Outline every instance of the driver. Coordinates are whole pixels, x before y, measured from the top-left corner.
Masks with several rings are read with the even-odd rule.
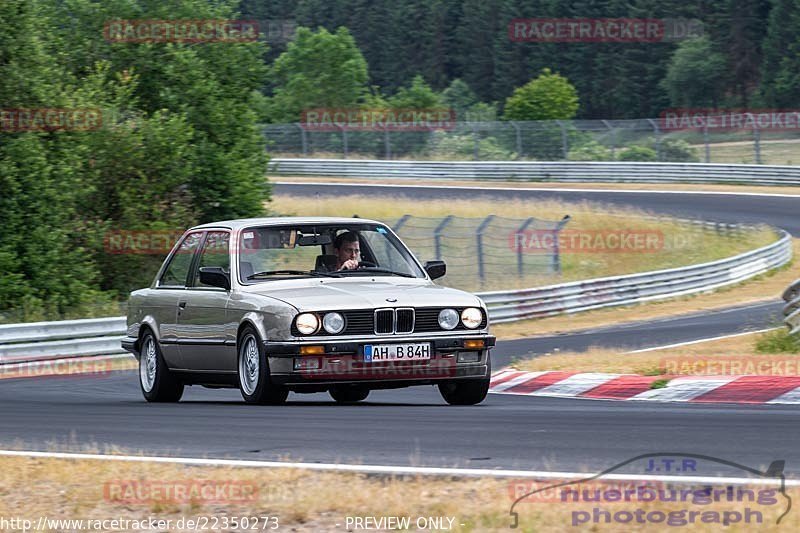
[[[348,231],[337,235],[333,243],[335,253],[337,257],[337,263],[336,270],[344,269],[349,270],[357,269],[360,259],[360,247],[358,234],[352,231]]]

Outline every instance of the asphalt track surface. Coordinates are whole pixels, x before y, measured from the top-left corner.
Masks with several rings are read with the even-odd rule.
[[[491,395],[483,404],[472,407],[446,406],[433,386],[373,392],[365,403],[354,405],[335,405],[325,394],[291,395],[286,406],[266,407],[244,405],[237,391],[188,388],[181,404],[146,404],[141,397],[135,372],[116,372],[109,375],[0,380],[0,447],[35,450],[84,451],[87,446],[118,446],[124,450],[159,455],[399,465],[530,469],[556,471],[598,471],[643,453],[672,452],[707,454],[757,468],[784,458],[789,476],[800,474],[800,410],[791,406],[754,406],[644,403]],[[554,349],[581,350],[594,344],[632,349],[680,342],[777,325],[780,302],[598,329],[571,334],[501,342],[495,351],[495,369],[517,356],[534,355]],[[626,194],[613,192],[600,195],[603,202],[638,206],[659,212],[731,222],[736,221],[766,222],[797,233],[800,198],[750,197],[697,198],[693,195]],[[566,200],[597,199],[598,193],[535,192],[513,191],[494,196],[518,198],[560,197]],[[342,194],[342,188],[278,185],[275,192]],[[402,187],[388,192],[419,196],[420,191]],[[474,197],[475,192],[453,191],[460,197]],[[428,191],[424,195],[440,197],[447,191]]]

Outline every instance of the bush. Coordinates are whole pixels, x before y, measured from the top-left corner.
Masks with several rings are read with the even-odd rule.
[[[583,145],[575,148],[568,153],[568,160],[575,161],[613,161],[611,150],[596,141],[591,141]]]
[[[618,160],[623,161],[643,161],[645,162],[657,160],[657,155],[655,150],[646,146],[631,146],[622,150],[618,156]]]
[[[686,141],[679,139],[669,139],[661,141],[660,152],[660,160],[670,162],[699,162],[700,160],[697,149],[688,144]]]
[[[465,159],[473,159],[475,154],[475,143],[472,135],[449,134],[442,131],[436,131],[432,135],[428,145],[428,152],[431,157],[450,158],[454,156]],[[516,159],[517,154],[503,148],[493,136],[480,138],[478,145],[478,160],[507,160]]]

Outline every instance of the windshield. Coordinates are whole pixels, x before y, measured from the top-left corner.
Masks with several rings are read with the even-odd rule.
[[[338,278],[364,276],[391,276],[417,278],[424,278],[425,274],[408,250],[386,226],[374,224],[355,223],[351,224],[286,225],[248,228],[241,232],[239,246],[239,279],[245,284],[297,277],[329,277]]]

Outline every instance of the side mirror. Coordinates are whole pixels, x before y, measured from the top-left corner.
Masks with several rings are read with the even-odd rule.
[[[199,280],[202,284],[222,288],[226,290],[230,290],[231,286],[229,274],[221,267],[215,266],[208,267],[201,267],[199,270]]]
[[[431,279],[437,279],[444,276],[446,273],[446,265],[444,261],[436,260],[434,261],[428,261],[424,263],[424,268],[427,273]]]

